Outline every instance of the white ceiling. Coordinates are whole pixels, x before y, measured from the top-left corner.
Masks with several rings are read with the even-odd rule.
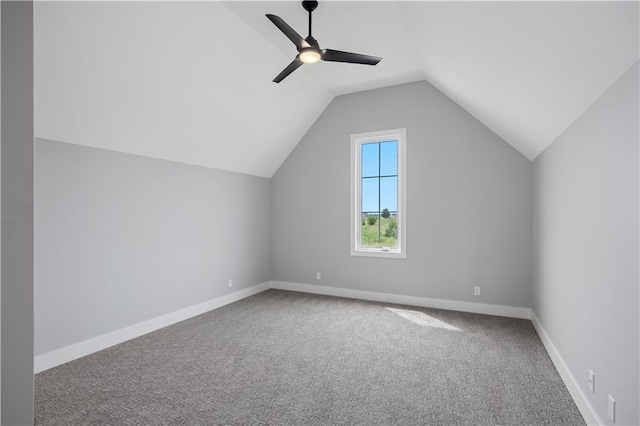
[[[46,2],[35,5],[35,135],[39,137],[267,177],[272,175],[333,98],[329,90],[304,72],[282,85],[272,84],[272,71],[291,60],[249,27],[222,3],[116,2]]]
[[[349,64],[323,63],[303,66],[278,85],[270,81],[295,57],[295,47],[264,15],[269,12],[280,16],[305,37],[308,17],[298,2],[41,2],[35,8],[35,132],[39,137],[268,177],[273,174],[335,95],[425,79],[433,84],[527,157],[533,159],[580,115],[599,96],[638,60],[638,2],[321,2],[314,15],[313,33],[323,47],[381,56],[383,60],[375,67]]]
[[[480,121],[532,161],[607,89],[639,59],[638,2],[458,2],[404,3],[401,8],[408,29],[414,39],[426,79],[458,103]]]

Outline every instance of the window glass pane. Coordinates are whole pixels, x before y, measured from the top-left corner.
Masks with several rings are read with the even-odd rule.
[[[379,205],[379,195],[378,188],[379,182],[378,178],[362,178],[362,212],[378,213]]]
[[[384,176],[387,175],[398,175],[398,141],[391,141],[389,142],[385,142],[380,144],[380,154],[381,158],[380,169],[380,175]]]
[[[380,179],[380,209],[382,210],[386,208],[391,212],[396,213],[397,211],[398,192],[397,177],[384,177]]]
[[[397,248],[398,246],[397,235],[398,237],[398,228],[397,217],[390,217],[388,218],[381,218],[380,227],[380,237],[381,241],[380,246],[390,248]]]
[[[379,247],[379,178],[362,178],[362,220],[361,243],[362,247]]]
[[[361,247],[382,247],[380,240],[380,219],[379,214],[375,213],[363,213],[362,216],[361,241]]]
[[[398,248],[397,237],[398,233],[397,212],[398,188],[397,181],[397,177],[380,178],[380,195],[381,203],[380,232],[381,246],[385,247],[394,248]]]
[[[362,144],[362,177],[378,176],[379,166],[379,143],[373,143],[369,144]]]

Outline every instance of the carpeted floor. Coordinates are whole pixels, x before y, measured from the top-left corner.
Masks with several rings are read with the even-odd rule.
[[[337,298],[276,290],[271,290],[36,375],[36,425],[110,425],[361,424],[462,425],[585,424],[582,418],[529,321]]]

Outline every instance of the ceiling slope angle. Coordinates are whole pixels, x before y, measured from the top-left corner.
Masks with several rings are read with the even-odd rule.
[[[270,178],[333,98],[333,94],[313,77],[302,72],[285,85],[272,84],[273,74],[291,58],[254,31],[220,2],[38,2],[35,6],[35,133],[37,137],[266,177]]]
[[[307,73],[335,95],[340,95],[415,81],[424,80],[424,73],[398,8],[395,2],[380,2],[320,1],[313,13],[313,35],[320,43],[321,47],[361,53],[384,58],[374,67],[321,61],[315,64],[302,67],[285,80],[280,85],[288,84],[289,80],[295,80],[298,73]],[[264,16],[268,14],[276,15],[282,19],[303,37],[308,36],[308,14],[301,6],[300,1],[226,1],[225,5],[289,59],[269,70],[275,76],[290,62],[295,46]]]
[[[465,109],[485,125],[532,161],[639,59],[638,2],[404,2],[398,6],[413,40],[427,80]]]

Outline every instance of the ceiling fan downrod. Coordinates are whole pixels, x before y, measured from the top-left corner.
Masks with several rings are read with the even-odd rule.
[[[304,9],[308,11],[309,15],[308,22],[308,37],[313,39],[312,34],[312,12],[316,9],[318,5],[318,1],[312,0],[306,0],[301,2]]]

